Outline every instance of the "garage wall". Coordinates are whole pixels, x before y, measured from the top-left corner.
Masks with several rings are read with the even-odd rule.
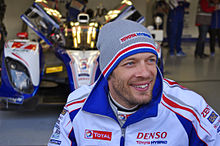
[[[188,10],[187,9],[188,13],[189,14],[185,14],[184,19],[184,23],[183,36],[181,37],[186,38],[197,38],[198,36],[198,29],[196,25],[195,27],[195,20],[197,11],[198,3],[199,0],[189,0],[190,2],[190,6]]]
[[[8,38],[6,39],[12,39],[16,38],[16,33],[21,31],[22,27],[22,20],[20,19],[20,15],[29,7],[30,7],[34,0],[5,0],[5,2],[7,6],[5,18],[4,22],[6,26],[8,33]],[[195,17],[198,0],[189,0],[191,4],[189,10],[189,14],[185,15],[185,27],[183,33],[183,37],[187,38],[192,37],[197,37],[197,27],[195,27]],[[157,0],[131,0],[138,11],[143,15],[144,15],[146,20],[145,23],[146,26],[152,24],[152,7],[154,3]],[[101,2],[107,10],[113,9],[116,6],[122,1],[120,0],[87,0],[89,1],[87,5],[88,9],[89,8],[95,9]],[[62,10],[62,14],[65,14],[65,7],[64,9],[63,6],[59,8]]]
[[[23,23],[21,19],[20,20],[20,15],[31,6],[34,0],[5,0],[6,5],[7,5],[5,17],[4,22],[5,23],[8,34],[8,35],[7,39],[11,39],[16,38],[16,33],[20,32],[22,28],[22,23]]]

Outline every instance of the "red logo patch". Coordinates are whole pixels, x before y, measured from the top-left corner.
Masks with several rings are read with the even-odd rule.
[[[204,118],[209,114],[210,110],[209,106],[207,104],[207,106],[203,111],[202,113],[201,113]]]
[[[91,130],[86,129],[85,131],[84,138],[88,139],[92,139],[105,140],[111,141],[112,136],[112,132],[103,131]]]

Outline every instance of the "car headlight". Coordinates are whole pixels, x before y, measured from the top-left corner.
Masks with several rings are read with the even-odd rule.
[[[22,63],[15,60],[11,58],[6,58],[5,61],[6,66],[8,75],[9,75],[10,82],[15,89],[20,92],[27,93],[32,93],[34,89],[29,73],[27,69]]]

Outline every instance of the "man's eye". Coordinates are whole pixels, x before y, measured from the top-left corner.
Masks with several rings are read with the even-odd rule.
[[[152,58],[154,59],[149,59],[149,62],[152,63],[156,63],[156,59]]]
[[[127,66],[130,66],[134,64],[134,62],[128,62],[123,65]]]

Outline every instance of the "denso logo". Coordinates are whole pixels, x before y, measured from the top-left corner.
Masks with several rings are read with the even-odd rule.
[[[112,136],[112,132],[103,131],[91,130],[86,129],[85,131],[84,138],[88,139],[92,139],[105,140],[111,141]]]
[[[147,140],[152,139],[161,139],[159,138],[164,139],[167,137],[167,132],[155,132],[147,133],[139,132],[137,136],[137,139],[143,139]]]

